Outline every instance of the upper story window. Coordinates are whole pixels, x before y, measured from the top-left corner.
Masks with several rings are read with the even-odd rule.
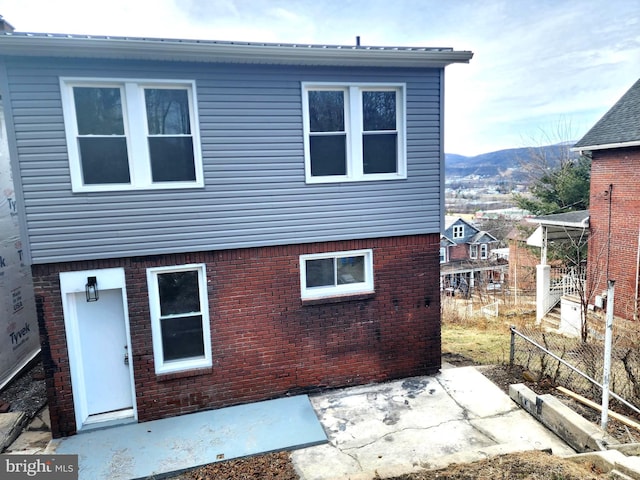
[[[73,192],[168,188],[190,188],[203,186],[202,164],[195,101],[195,83],[190,81],[94,80],[62,78],[61,89]]]
[[[447,261],[447,247],[440,247],[440,263],[446,263]]]
[[[473,259],[477,259],[478,257],[478,245],[476,244],[471,244],[470,247],[470,258]]]
[[[301,292],[301,299],[309,299],[324,298],[350,294],[373,293],[374,289],[373,278],[373,263],[371,250],[359,250],[357,251],[335,252],[329,253],[304,255],[300,256]]]
[[[391,84],[303,84],[303,108],[306,181],[310,183],[379,180],[406,178],[405,105],[404,85]]]
[[[453,238],[463,238],[464,236],[464,226],[460,225],[457,225],[452,227],[453,231],[452,230]]]
[[[488,245],[486,244],[481,244],[480,247],[480,255],[481,259],[487,259],[488,257]]]

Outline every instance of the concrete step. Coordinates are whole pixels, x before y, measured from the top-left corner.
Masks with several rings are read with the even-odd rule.
[[[5,453],[22,454],[42,454],[45,450],[52,438],[51,433],[49,413],[48,407],[45,407],[35,415],[25,427],[15,427],[19,430],[14,433],[14,438],[6,448]]]
[[[4,452],[7,447],[17,438],[22,431],[28,420],[28,418],[24,412],[9,412],[0,414],[0,453]]]

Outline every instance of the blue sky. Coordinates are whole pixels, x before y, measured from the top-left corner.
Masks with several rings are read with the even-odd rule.
[[[326,44],[354,44],[358,35],[363,45],[451,47],[475,52],[470,65],[453,65],[446,69],[445,152],[472,155],[507,148],[541,145],[580,138],[640,76],[640,0],[108,0],[0,0],[0,14],[19,31],[111,35]]]

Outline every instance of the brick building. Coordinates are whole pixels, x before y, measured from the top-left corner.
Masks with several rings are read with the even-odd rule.
[[[308,46],[13,33],[0,35],[1,86],[17,193],[20,197],[23,246],[33,272],[53,433],[55,437],[119,423],[142,421],[320,389],[437,372],[440,367],[439,246],[444,198],[443,119],[444,66],[468,62],[473,54],[449,49]]]
[[[608,278],[615,281],[615,294],[614,315],[629,320],[637,320],[640,271],[640,175],[637,168],[640,163],[640,79],[617,102],[576,144],[574,148],[592,157],[589,213],[590,235],[588,258],[588,290],[599,296],[606,294]]]

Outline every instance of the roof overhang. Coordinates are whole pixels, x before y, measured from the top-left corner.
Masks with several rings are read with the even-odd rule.
[[[220,63],[276,64],[293,65],[403,67],[444,67],[453,63],[468,63],[474,54],[469,51],[455,51],[450,48],[343,46],[263,43],[144,38],[30,33],[5,33],[0,35],[0,56],[19,56],[93,58],[184,61]]]
[[[582,211],[570,212],[562,214],[555,214],[530,218],[527,219],[528,222],[538,224],[538,228],[527,239],[527,244],[532,246],[543,247],[545,237],[548,242],[558,240],[564,240],[571,239],[578,242],[588,234],[589,222],[589,210]]]
[[[636,147],[640,146],[640,141],[632,141],[628,142],[622,142],[606,144],[598,145],[591,145],[575,147],[571,147],[571,151],[580,151],[578,152],[586,151],[590,151],[610,149],[625,148],[632,147]]]

